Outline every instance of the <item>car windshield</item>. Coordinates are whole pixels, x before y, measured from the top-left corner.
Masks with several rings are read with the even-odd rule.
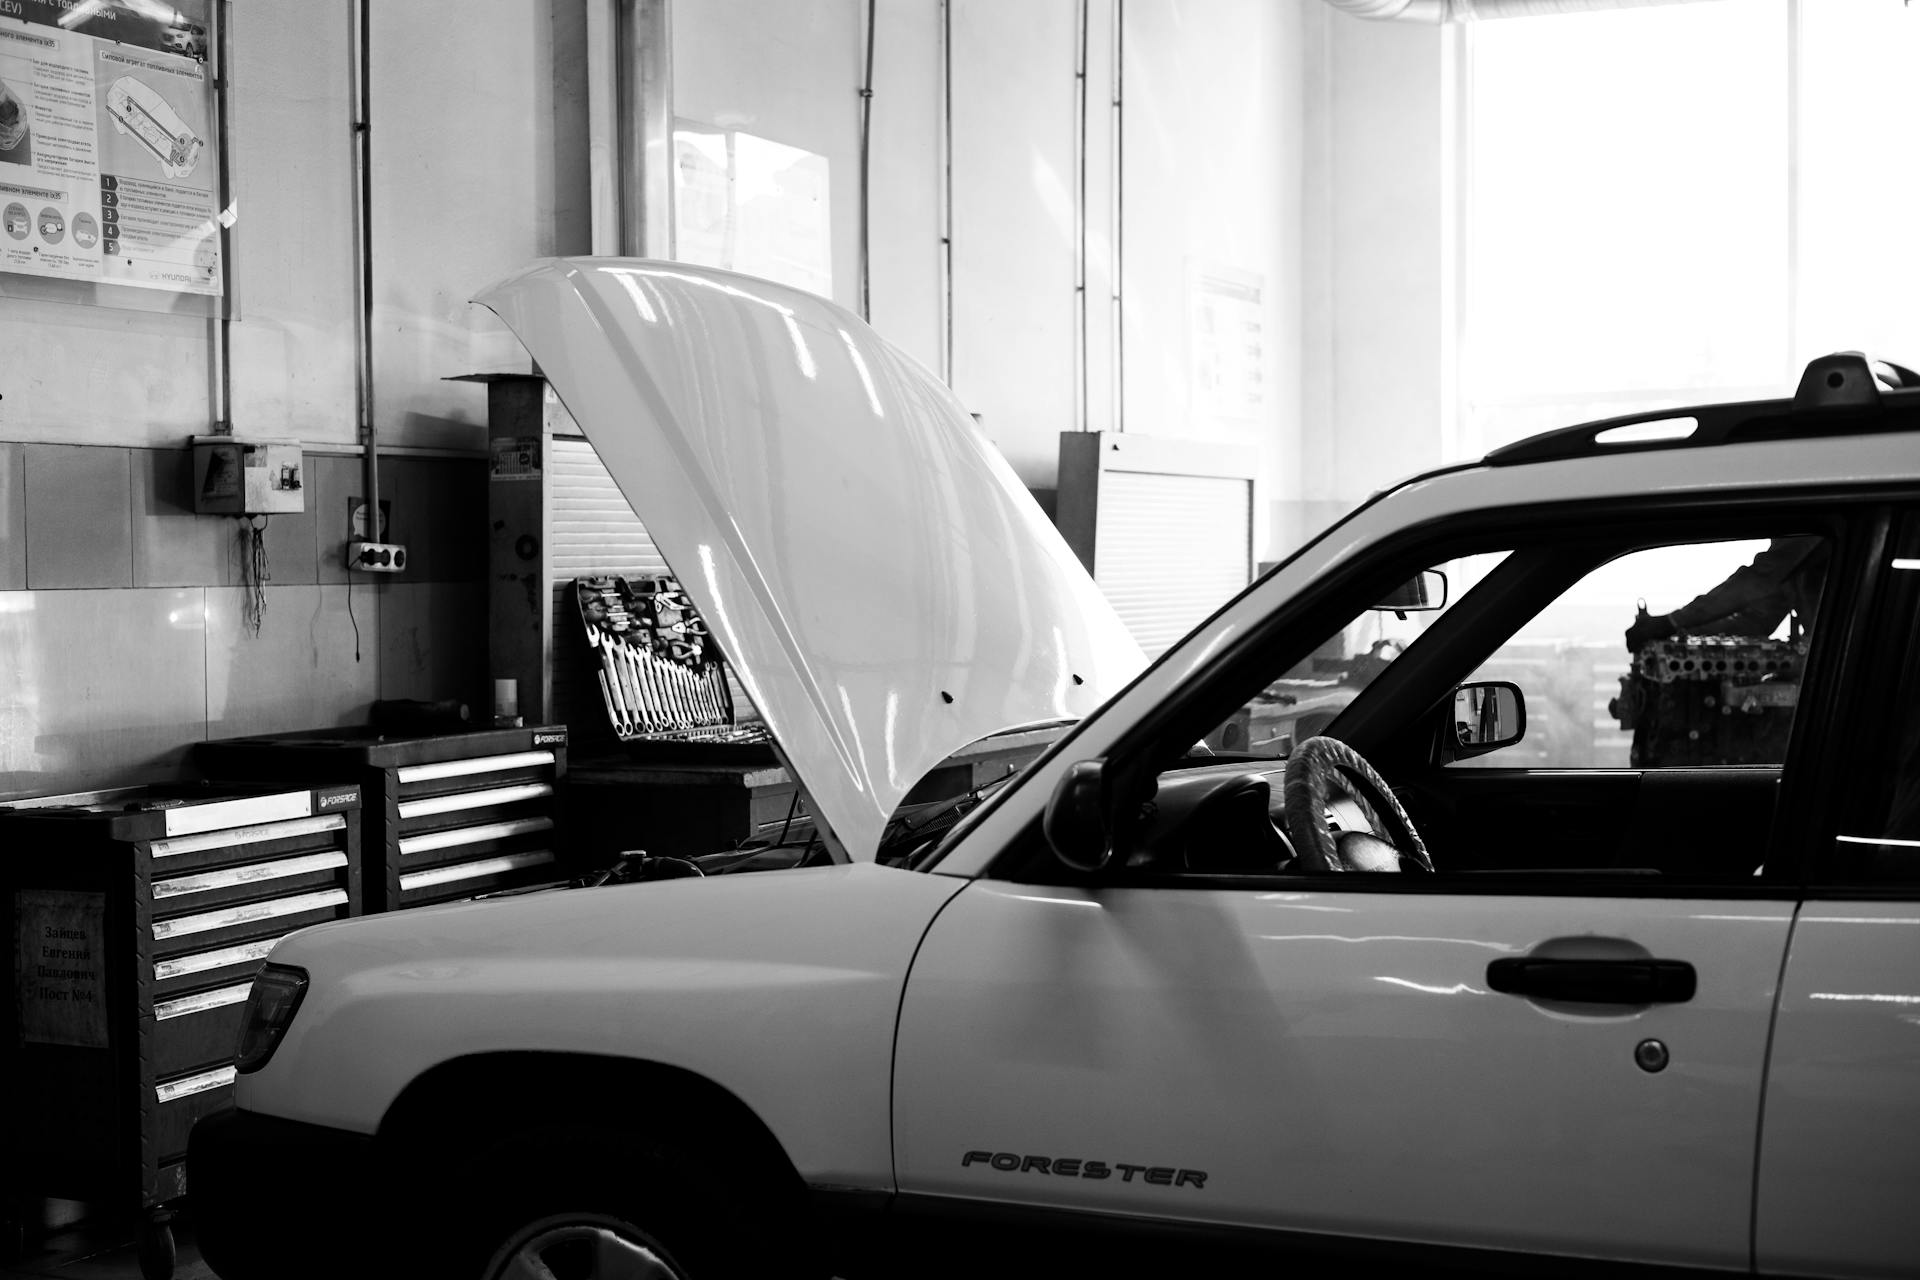
[[[1424,605],[1411,592],[1358,611],[1295,666],[1256,694],[1205,736],[1202,744],[1215,755],[1285,758],[1296,743],[1324,732],[1343,709],[1506,557],[1507,551],[1458,558],[1432,567],[1445,578],[1444,597],[1430,592]]]

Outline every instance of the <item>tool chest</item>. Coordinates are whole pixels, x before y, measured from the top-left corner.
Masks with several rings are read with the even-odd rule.
[[[289,789],[190,786],[123,789],[20,801],[0,809],[0,873],[13,923],[6,963],[6,1033],[0,1040],[12,1097],[4,1137],[7,1177],[15,1196],[84,1200],[117,1211],[154,1210],[184,1194],[187,1133],[196,1119],[231,1102],[235,1050],[252,978],[277,940],[294,929],[359,915],[360,793],[355,786]]]
[[[200,743],[195,760],[208,776],[262,781],[333,781],[357,784],[364,795],[363,879],[367,912],[379,912],[461,900],[504,891],[565,882],[579,870],[562,842],[561,790],[567,767],[567,727],[535,726],[416,736],[382,736],[370,730],[334,729]]]

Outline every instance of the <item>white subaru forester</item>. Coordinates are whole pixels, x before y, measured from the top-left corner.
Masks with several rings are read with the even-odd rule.
[[[1792,399],[1701,407],[1556,431],[1377,494],[1148,664],[1047,519],[943,385],[840,308],[796,290],[686,265],[605,259],[540,262],[481,296],[524,341],[673,565],[806,790],[824,851],[803,866],[528,895],[321,926],[283,940],[253,987],[234,1109],[194,1131],[191,1198],[204,1254],[222,1276],[664,1277],[967,1274],[1214,1275],[1309,1256],[1562,1271],[1582,1259],[1775,1274],[1913,1275],[1920,1267],[1920,393],[1907,372],[1846,353],[1813,362]],[[1016,727],[1066,724],[1049,751],[935,839],[888,841],[890,820],[920,776],[966,744]],[[1296,709],[1335,687],[1339,714],[1313,737]],[[1635,624],[1634,648],[1568,638]]]

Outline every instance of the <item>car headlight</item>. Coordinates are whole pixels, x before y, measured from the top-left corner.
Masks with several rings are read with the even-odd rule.
[[[250,992],[235,1067],[241,1074],[257,1070],[266,1064],[291,1022],[308,987],[309,979],[305,971],[291,966],[266,964],[255,979]]]

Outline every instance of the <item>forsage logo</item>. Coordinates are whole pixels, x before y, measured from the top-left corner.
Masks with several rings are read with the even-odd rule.
[[[1191,1186],[1196,1189],[1204,1189],[1208,1174],[1202,1171],[1161,1166],[1142,1166],[1122,1163],[1108,1164],[1102,1161],[974,1150],[966,1152],[962,1160],[963,1169],[981,1162],[1002,1173],[1036,1173],[1060,1177],[1075,1177],[1092,1180],[1108,1179],[1118,1172],[1122,1181],[1132,1182],[1138,1173],[1147,1184],[1161,1186]]]

